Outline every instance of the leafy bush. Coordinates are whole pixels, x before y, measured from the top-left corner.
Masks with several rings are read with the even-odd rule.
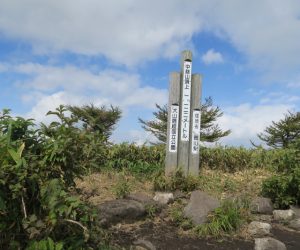
[[[262,188],[262,194],[267,197],[272,198],[270,199],[274,202],[274,206],[278,208],[287,208],[293,204],[300,204],[300,149],[296,148],[285,152],[282,156],[277,162],[278,165],[276,167],[278,173],[270,178],[264,181]]]
[[[60,106],[55,112],[49,112],[48,115],[54,115],[59,119],[48,126],[43,124],[40,129],[35,129],[33,121],[18,117],[11,117],[8,110],[4,110],[0,116],[0,243],[0,249],[15,249],[38,246],[57,249],[63,244],[64,249],[78,249],[90,243],[90,232],[95,230],[94,220],[96,215],[92,210],[77,197],[70,194],[70,189],[75,185],[74,179],[83,175],[86,170],[99,164],[104,164],[108,142],[106,137],[96,131],[91,131],[81,126],[78,117],[72,115],[68,116],[64,115],[67,110],[64,106]]]

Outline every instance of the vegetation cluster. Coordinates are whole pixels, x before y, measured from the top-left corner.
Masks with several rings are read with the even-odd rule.
[[[153,179],[154,190],[180,190],[186,193],[196,189],[208,188],[212,185],[232,191],[236,190],[236,184],[229,178],[212,184],[207,176],[198,177],[184,176],[180,169],[167,179],[164,174],[166,109],[159,107],[158,115],[164,119],[155,130],[151,130],[152,123],[141,121],[145,129],[156,134],[161,143],[138,146],[130,143],[112,144],[109,139],[115,125],[122,115],[117,107],[104,108],[90,105],[82,107],[62,106],[46,114],[54,118],[50,124],[35,124],[33,120],[12,116],[9,110],[3,110],[0,114],[0,249],[102,249],[106,241],[106,235],[102,228],[98,226],[99,216],[92,205],[79,198],[75,180],[91,173],[104,171],[122,172],[122,181],[116,185],[115,192],[117,197],[124,197],[132,190],[126,175],[133,175],[142,179]],[[294,114],[290,113],[290,116],[266,129],[259,137],[270,146],[266,149],[259,147],[250,149],[230,147],[202,147],[200,153],[200,168],[216,171],[222,171],[222,175],[242,171],[266,169],[274,174],[262,184],[262,195],[271,198],[277,207],[285,208],[292,204],[300,204],[300,158],[299,113]],[[242,222],[243,213],[247,210],[244,203],[223,203],[221,208],[213,213],[209,224],[196,230],[199,235],[208,234],[216,235],[220,232],[236,230]],[[207,99],[203,108],[204,117],[203,128],[203,140],[210,142],[216,141],[222,137],[228,135],[231,131],[223,131],[214,123],[222,114],[219,108],[213,108],[211,99]],[[180,213],[174,212],[176,218],[180,221]],[[287,136],[282,136],[284,143],[280,141],[280,132]]]

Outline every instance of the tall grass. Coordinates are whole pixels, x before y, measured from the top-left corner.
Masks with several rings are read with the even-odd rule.
[[[199,168],[203,168],[215,170],[220,170],[228,172],[234,172],[249,169],[259,169],[264,168],[277,170],[276,167],[278,166],[282,167],[286,163],[285,159],[286,157],[292,149],[268,150],[261,148],[253,149],[249,149],[242,147],[220,147],[210,148],[201,147],[200,151],[200,163]],[[123,143],[111,146],[108,153],[106,163],[106,167],[118,170],[125,169],[132,173],[143,174],[151,174],[156,173],[164,169],[165,151],[165,146],[138,146],[134,144]]]

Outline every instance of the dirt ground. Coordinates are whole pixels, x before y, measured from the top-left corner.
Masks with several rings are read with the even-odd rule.
[[[113,242],[124,249],[132,249],[131,247],[137,239],[142,239],[150,241],[155,246],[157,250],[192,250],[196,249],[207,250],[254,250],[254,239],[244,239],[236,237],[229,237],[229,236],[218,239],[212,238],[194,238],[187,235],[182,235],[178,234],[178,229],[173,223],[168,223],[164,225],[160,224],[156,224],[148,221],[143,223],[137,228],[131,228],[131,230],[127,228],[120,228],[118,229],[114,228],[112,235]],[[287,250],[300,250],[300,233],[289,230],[279,225],[274,224],[272,232],[273,233],[273,237],[285,243]]]
[[[225,236],[221,238],[203,238],[195,237],[191,234],[182,230],[174,221],[157,216],[153,219],[147,218],[144,220],[135,222],[132,224],[118,224],[109,229],[111,236],[111,243],[123,249],[133,249],[134,242],[139,239],[149,240],[158,250],[191,250],[195,249],[210,250],[250,250],[254,249],[254,240],[242,234],[235,236]],[[251,170],[230,174],[219,171],[207,170],[202,170],[201,177],[201,188],[205,191],[221,199],[227,196],[234,195],[241,192],[255,196],[259,194],[262,180],[271,174],[264,170]],[[83,197],[91,203],[95,205],[99,204],[105,201],[115,199],[114,189],[120,178],[119,174],[115,173],[103,173],[101,174],[93,174],[85,177],[84,180],[78,180],[77,187],[81,190]],[[295,232],[277,224],[273,224],[273,237],[285,243],[288,250],[300,250],[300,233]],[[132,188],[131,192],[142,192],[151,196],[154,194],[152,180],[140,180],[129,175],[128,180]]]

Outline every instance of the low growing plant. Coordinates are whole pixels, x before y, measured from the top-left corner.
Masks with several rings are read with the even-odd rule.
[[[199,184],[198,178],[190,175],[186,176],[185,176],[183,172],[179,167],[172,175],[168,177],[166,177],[163,171],[159,172],[158,174],[154,176],[153,185],[154,185],[154,189],[160,191],[173,191],[178,190],[186,192],[190,192],[191,191],[196,190]]]
[[[240,227],[245,221],[249,215],[248,208],[249,210],[248,203],[243,200],[224,200],[220,207],[215,209],[208,217],[208,223],[195,227],[196,233],[200,236],[212,236],[217,237],[222,235],[228,233],[235,231],[240,228]]]
[[[132,189],[132,188],[131,184],[129,180],[126,176],[125,172],[122,172],[119,177],[118,180],[117,184],[115,185],[114,190],[113,190],[117,198],[124,198],[129,195]]]

